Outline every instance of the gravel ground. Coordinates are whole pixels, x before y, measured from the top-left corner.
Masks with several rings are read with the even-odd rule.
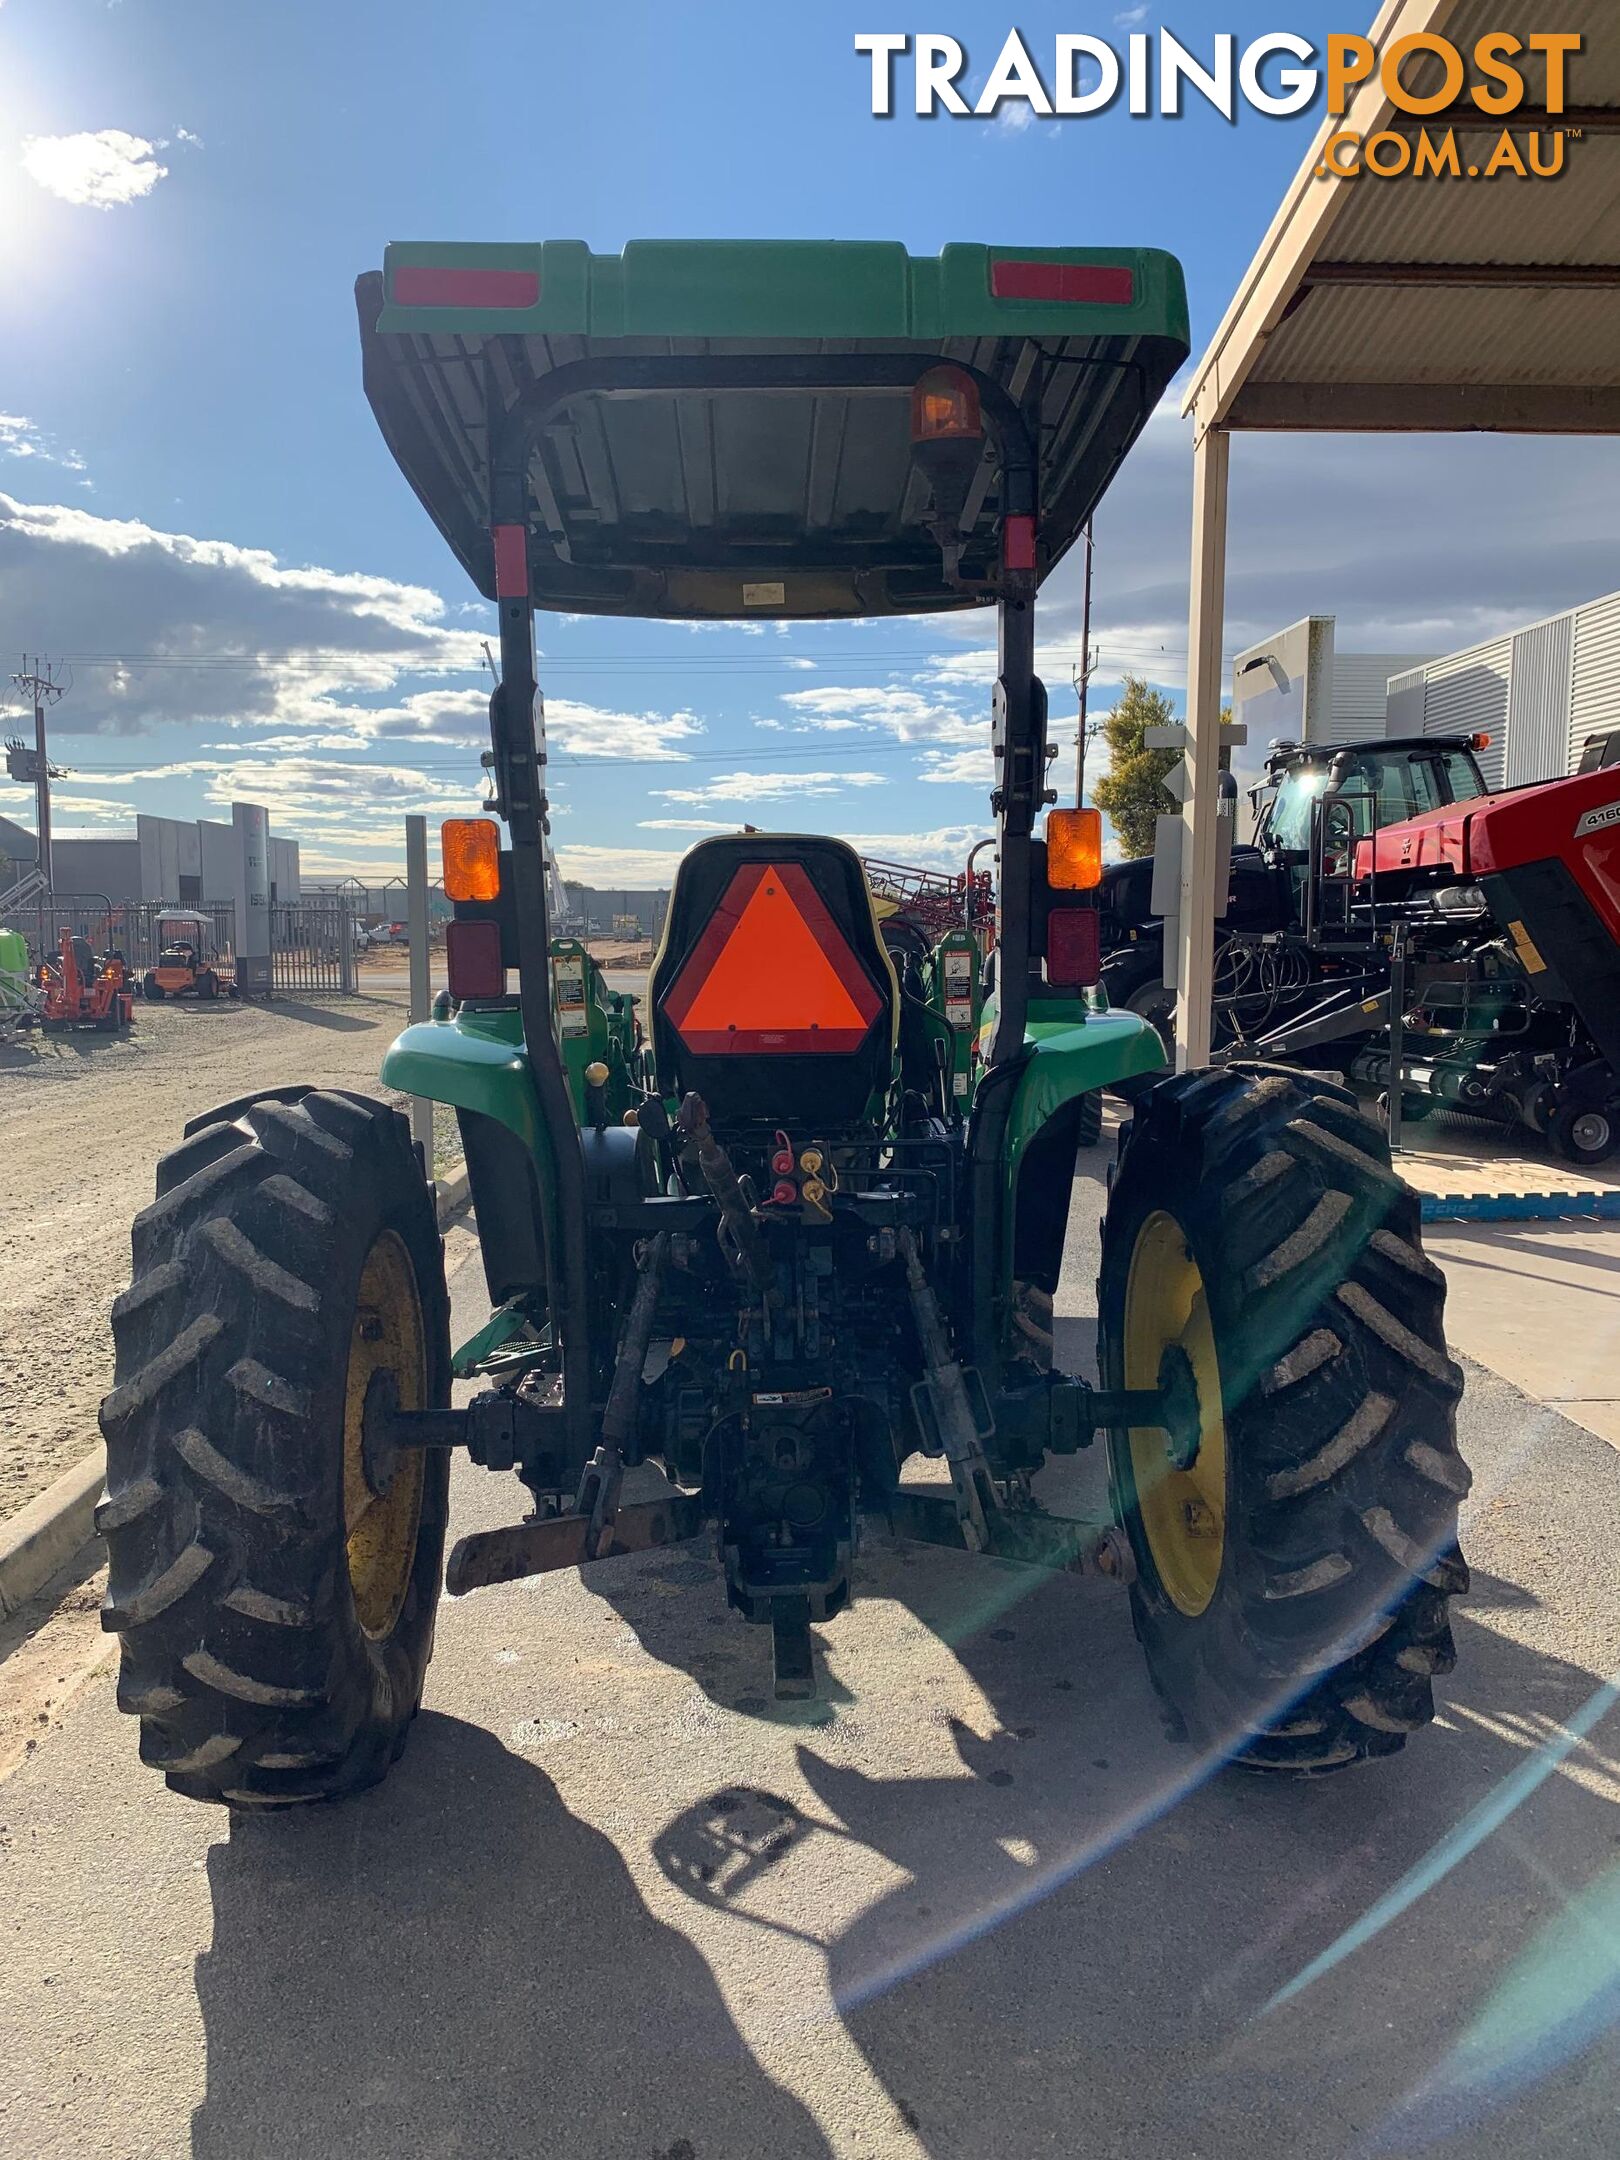
[[[112,1378],[109,1302],[129,1278],[129,1221],[152,1195],[155,1164],[193,1114],[259,1087],[304,1080],[383,1093],[377,1078],[381,1057],[405,1018],[403,989],[315,1003],[138,1005],[134,1033],[124,1042],[87,1033],[0,1051],[0,1503],[0,1519],[12,1513],[81,1457],[96,1439],[96,1407]],[[441,1115],[437,1136],[440,1159],[457,1153],[451,1119]]]

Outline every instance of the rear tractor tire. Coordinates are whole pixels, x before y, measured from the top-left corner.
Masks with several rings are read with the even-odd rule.
[[[1242,1066],[1166,1078],[1138,1108],[1123,1136],[1105,1224],[1098,1306],[1105,1386],[1155,1387],[1167,1358],[1191,1368],[1201,1411],[1196,1445],[1178,1447],[1156,1428],[1109,1435],[1113,1494],[1137,1561],[1132,1614],[1157,1691],[1194,1742],[1253,1768],[1310,1775],[1394,1752],[1435,1714],[1430,1681],[1455,1663],[1447,1600],[1468,1586],[1456,1541],[1458,1504],[1471,1482],[1453,1435],[1462,1375],[1445,1350],[1442,1276],[1420,1252],[1418,1200],[1392,1172],[1386,1141],[1346,1089],[1273,1068]]]
[[[447,1509],[448,1455],[405,1454],[390,1474],[365,1459],[362,1438],[366,1393],[385,1374],[405,1409],[449,1403],[448,1311],[438,1224],[402,1115],[365,1096],[311,1089],[292,1100],[265,1097],[204,1122],[158,1164],[158,1198],[134,1222],[134,1282],[114,1306],[115,1386],[101,1407],[109,1485],[96,1516],[111,1562],[103,1625],[122,1636],[118,1705],[141,1719],[140,1754],[180,1794],[253,1810],[331,1798],[375,1784],[402,1750],[431,1651]]]

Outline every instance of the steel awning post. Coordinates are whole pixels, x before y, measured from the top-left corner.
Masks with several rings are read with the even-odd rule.
[[[1214,928],[1218,863],[1219,759],[1230,436],[1224,428],[1201,425],[1195,447],[1187,705],[1189,790],[1184,807],[1180,875],[1175,1031],[1177,1069],[1183,1071],[1209,1064],[1212,1038]]]

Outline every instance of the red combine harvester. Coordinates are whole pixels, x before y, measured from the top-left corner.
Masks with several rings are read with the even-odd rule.
[[[1251,1047],[1266,1055],[1296,1056],[1322,1044],[1368,1036],[1349,1059],[1352,1077],[1388,1090],[1399,1082],[1406,1117],[1448,1107],[1541,1132],[1564,1159],[1580,1164],[1600,1163],[1620,1147],[1620,765],[1608,764],[1559,780],[1453,803],[1374,831],[1348,848],[1337,843],[1336,828],[1354,829],[1355,797],[1330,782],[1318,806],[1312,849],[1326,912],[1391,956],[1390,983],[1376,998],[1352,993],[1325,1003]]]
[[[127,968],[120,954],[95,955],[87,939],[65,930],[61,932],[57,960],[40,964],[39,981],[45,995],[40,1024],[45,1032],[65,1032],[83,1027],[111,1033],[126,1030],[132,1023],[133,999]]]

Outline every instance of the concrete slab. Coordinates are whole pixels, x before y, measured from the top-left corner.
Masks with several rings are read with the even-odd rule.
[[[1620,1224],[1537,1222],[1528,1223],[1429,1225],[1425,1234],[1425,1249],[1445,1270],[1448,1282],[1447,1333],[1454,1348],[1502,1376],[1532,1399],[1557,1406],[1565,1416],[1620,1446]]]
[[[1287,1787],[1209,1770],[1166,1735],[1119,1596],[1107,1588],[874,1541],[862,1556],[858,1607],[821,1631],[833,1687],[826,1705],[785,1715],[769,1703],[767,1643],[724,1612],[718,1571],[698,1544],[480,1593],[443,1607],[426,1706],[402,1763],[381,1789],[342,1807],[243,1821],[175,1799],[135,1761],[135,1732],[99,1679],[0,1792],[0,2151],[39,2160],[507,2160],[518,2154],[593,2160],[1025,2160],[1034,2155],[1339,2160],[1349,2152],[1422,2150],[1444,2160],[1584,2160],[1612,2148],[1620,2065],[1606,2037],[1620,1980],[1615,1916],[1620,1717],[1604,1679],[1620,1669],[1613,1549],[1620,1479],[1616,1452],[1475,1368],[1461,1418],[1477,1481],[1464,1532],[1475,1575],[1439,1725],[1390,1762],[1348,1778]],[[1077,1189],[1059,1342],[1081,1362],[1102,1188],[1093,1175]],[[458,1467],[453,1528],[511,1518],[517,1486]],[[1085,1498],[1099,1467],[1085,1456],[1042,1479],[1054,1507]],[[470,1239],[451,1232],[463,1321],[480,1293]],[[1277,1998],[1320,1958],[1329,1964],[1298,1996]]]
[[[1575,1168],[1558,1160],[1544,1139],[1522,1127],[1501,1130],[1479,1120],[1442,1115],[1422,1124],[1406,1124],[1399,1164],[1403,1177],[1419,1191],[1439,1194],[1620,1192],[1620,1157],[1596,1166]]]

